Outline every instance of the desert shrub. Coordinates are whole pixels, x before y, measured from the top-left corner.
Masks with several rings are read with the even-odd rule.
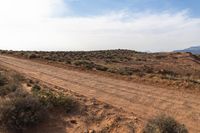
[[[147,59],[140,57],[136,58],[135,61],[137,61],[146,62],[147,60]]]
[[[28,54],[28,59],[34,59],[39,57],[35,54],[31,53],[32,54]]]
[[[9,88],[5,87],[0,87],[0,95],[1,97],[6,95],[10,92]]]
[[[36,125],[43,120],[44,116],[45,116],[44,111],[45,110],[42,105],[37,98],[31,96],[27,96],[25,97],[18,97],[8,101],[4,102],[0,107],[0,118],[1,128],[3,128],[13,132],[24,132],[22,131],[28,128]]]
[[[8,53],[6,54],[12,54],[10,55],[14,54],[14,51],[10,50],[6,52]]]
[[[89,61],[81,60],[77,60],[79,61],[75,61],[73,64],[76,66],[85,67],[83,68],[91,69],[95,67],[95,64],[93,62]]]
[[[48,90],[38,90],[33,94],[38,97],[42,104],[48,108],[56,107],[61,108],[62,108],[68,113],[74,109],[76,105],[76,103],[71,97],[63,95],[64,94],[58,93],[53,93],[52,91]],[[34,91],[33,89],[32,91]]]
[[[178,75],[174,72],[169,70],[162,69],[158,71],[158,73],[164,75],[176,76]]]
[[[0,86],[0,96],[5,96],[11,93],[16,91],[19,87],[20,89],[20,83],[19,83],[23,78],[23,77],[17,74],[13,74],[10,78],[6,79],[5,77],[1,78],[4,79],[1,81],[3,81],[1,85],[2,85],[4,86]]]
[[[14,92],[9,94],[9,98],[11,99],[20,98],[25,98],[30,95],[27,91],[23,89],[18,87]]]
[[[165,55],[155,55],[155,58],[158,59],[164,59],[168,57]]]
[[[96,70],[105,71],[109,70],[108,69],[107,67],[100,65],[95,65]]]
[[[6,84],[7,80],[5,76],[3,76],[0,72],[0,86],[4,86]]]
[[[12,92],[15,92],[17,89],[18,85],[14,83],[11,83],[8,85],[0,87],[0,96],[5,96]]]
[[[8,52],[6,51],[1,50],[0,53],[1,54],[6,54]]]
[[[46,60],[50,60],[50,57],[48,56],[42,56],[42,58]]]
[[[41,90],[41,87],[39,85],[35,84],[31,89],[32,92],[35,93],[36,93]]]
[[[154,72],[153,68],[152,68],[148,66],[144,65],[142,69],[142,72],[149,73],[154,73]]]
[[[148,121],[148,122],[145,127],[143,131],[143,133],[188,133],[188,131],[185,126],[179,123],[174,119],[171,117],[163,115],[159,116],[158,116]]]
[[[69,60],[65,60],[64,63],[65,64],[71,64],[71,60],[67,59]]]
[[[12,77],[12,81],[16,83],[20,83],[19,82],[24,80],[24,77],[22,75],[18,74],[13,74]]]
[[[113,73],[117,73],[118,69],[114,68],[108,68],[107,72]]]
[[[53,97],[53,98],[52,102],[55,107],[59,107],[64,108],[64,109],[67,113],[71,111],[72,111],[73,107],[74,109],[74,104],[75,104],[71,97],[62,95],[60,95]]]
[[[118,58],[111,58],[109,59],[105,59],[105,62],[108,63],[120,63],[120,59]]]
[[[191,82],[195,84],[200,84],[200,80],[196,79],[198,80],[194,79],[186,79],[187,82]]]
[[[138,71],[133,68],[125,67],[124,68],[120,68],[117,73],[121,74],[122,75],[130,75],[135,74],[133,73]]]

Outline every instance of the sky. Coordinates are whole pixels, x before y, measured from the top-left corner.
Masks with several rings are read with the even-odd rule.
[[[154,52],[169,51],[200,45],[200,0],[0,0],[0,49],[15,50],[44,50],[53,51],[57,50],[61,51],[86,50],[123,49],[130,49],[140,51],[150,51]]]

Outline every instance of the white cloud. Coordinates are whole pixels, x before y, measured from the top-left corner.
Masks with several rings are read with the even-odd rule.
[[[158,51],[159,50],[170,50],[177,49],[200,43],[200,39],[198,35],[200,34],[200,18],[190,18],[187,11],[183,11],[175,13],[166,12],[158,13],[145,12],[137,13],[132,13],[124,11],[108,13],[104,15],[89,17],[54,17],[57,16],[62,16],[63,12],[69,11],[69,7],[61,0],[5,0],[0,0],[0,48],[4,49],[8,49],[51,50],[85,50],[104,49],[123,48],[141,50],[143,51],[148,50]]]

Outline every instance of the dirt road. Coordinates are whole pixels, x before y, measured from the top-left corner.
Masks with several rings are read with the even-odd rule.
[[[140,118],[146,120],[149,118],[158,114],[165,113],[174,117],[180,122],[185,124],[191,133],[200,133],[200,95],[187,93],[183,91],[172,90],[150,86],[148,86],[131,82],[109,78],[93,74],[64,69],[42,64],[27,60],[19,59],[11,57],[4,56],[0,56],[0,65],[4,66],[17,71],[31,77],[35,78],[39,80],[65,89],[69,89],[73,91],[91,98],[93,97],[98,99],[98,100],[106,102],[115,106],[120,107],[129,112],[132,112]]]

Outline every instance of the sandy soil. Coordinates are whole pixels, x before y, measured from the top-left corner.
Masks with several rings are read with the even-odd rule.
[[[4,66],[26,75],[30,77],[34,78],[46,83],[62,88],[63,90],[68,89],[72,91],[91,98],[93,97],[101,101],[105,102],[114,106],[125,110],[138,116],[138,118],[145,121],[153,116],[163,113],[167,114],[176,118],[179,122],[184,123],[191,133],[200,133],[200,127],[199,125],[200,121],[200,93],[189,93],[182,90],[173,90],[165,88],[161,88],[152,86],[148,86],[141,84],[130,82],[92,74],[59,68],[47,65],[41,64],[27,60],[19,59],[11,57],[4,56],[0,56],[0,65]]]

